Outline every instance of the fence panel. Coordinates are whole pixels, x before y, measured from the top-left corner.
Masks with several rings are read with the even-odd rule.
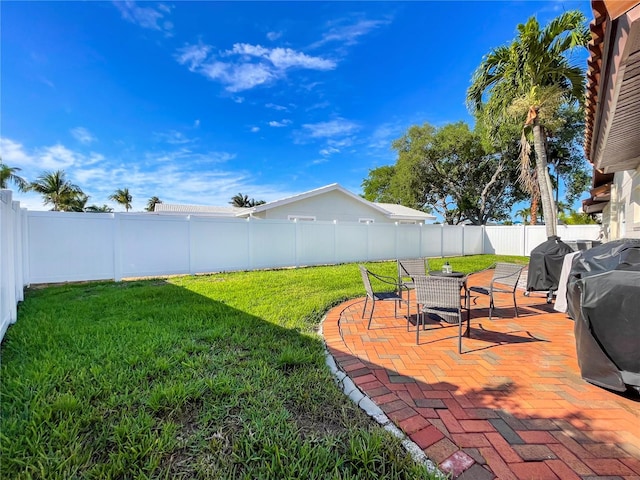
[[[525,229],[530,227],[518,226],[485,226],[485,253],[492,254],[515,255],[525,255]]]
[[[397,246],[395,258],[413,258],[422,256],[421,244],[422,228],[420,225],[410,224],[398,224],[396,227],[396,238]]]
[[[250,220],[250,232],[251,268],[257,269],[296,266],[296,223],[285,220]]]
[[[29,277],[31,283],[44,283],[110,279],[114,279],[114,253],[113,214],[86,213],[40,212],[27,212],[28,235]]]
[[[442,226],[438,225],[424,225],[422,228],[422,235],[421,256],[426,257],[440,257],[442,254]]]
[[[121,277],[155,276],[190,273],[190,262],[189,217],[173,215],[164,217],[141,214],[121,214],[116,224],[116,262],[119,261]]]
[[[368,232],[368,260],[375,261],[397,258],[397,246],[398,242],[397,235],[397,225],[391,224],[374,223],[372,224],[356,224],[354,227],[366,228]]]
[[[444,226],[442,229],[442,256],[455,256],[463,254],[463,236],[465,227],[461,226]]]
[[[197,217],[191,216],[191,253],[190,257],[191,265],[191,273],[202,273],[222,271],[246,270],[250,268],[249,221],[239,221],[235,219],[220,219],[208,217]]]
[[[336,248],[335,261],[338,263],[367,261],[371,259],[370,255],[369,238],[372,235],[370,227],[373,225],[359,224],[341,224],[336,224],[335,242]]]
[[[484,228],[481,226],[465,226],[463,232],[464,236],[463,243],[465,255],[478,255],[484,253]]]
[[[316,265],[320,264],[335,263],[336,253],[336,225],[332,222],[297,222],[296,241],[297,253],[296,251],[297,262],[297,266]]]

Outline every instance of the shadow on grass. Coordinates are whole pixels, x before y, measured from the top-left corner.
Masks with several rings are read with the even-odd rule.
[[[20,319],[7,333],[2,346],[1,385],[1,478],[333,478],[411,478],[422,473],[392,436],[376,425],[338,391],[324,362],[322,339],[291,328],[286,328],[247,312],[253,303],[270,300],[252,297],[249,291],[234,298],[214,276],[193,280],[206,295],[170,281],[157,280],[57,286],[30,292],[20,309]],[[246,305],[248,310],[231,307],[231,303]]]

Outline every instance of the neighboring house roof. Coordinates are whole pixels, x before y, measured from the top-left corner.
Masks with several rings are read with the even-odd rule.
[[[198,213],[199,214],[206,214],[218,216],[222,216],[235,217],[250,209],[238,207],[214,206],[188,205],[161,203],[155,203],[154,212],[182,214]]]
[[[402,205],[376,202],[374,203],[388,212],[390,218],[400,220],[435,220],[436,217],[427,213],[408,207]]]
[[[359,196],[352,193],[336,183],[334,183],[329,185],[288,197],[256,206],[251,209],[251,213],[256,213],[268,210],[272,208],[283,206],[291,203],[337,190],[348,196],[377,210],[381,213],[387,215],[389,212],[378,206],[374,203],[368,201]]]
[[[370,202],[359,196],[354,194],[338,184],[334,183],[323,187],[249,208],[182,205],[162,203],[157,203],[153,212],[181,214],[193,213],[229,217],[247,217],[253,214],[266,211],[275,208],[334,191],[338,191],[389,218],[396,221],[418,221],[422,222],[436,219],[436,217],[421,211],[400,205],[385,203]]]

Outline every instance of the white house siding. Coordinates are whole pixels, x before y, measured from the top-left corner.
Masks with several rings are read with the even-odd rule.
[[[362,203],[339,191],[331,191],[323,194],[295,201],[289,204],[274,207],[262,212],[255,213],[255,217],[273,220],[279,219],[286,220],[292,215],[299,216],[312,216],[318,221],[358,222],[359,218],[371,218],[376,223],[395,223],[381,212]]]
[[[640,238],[640,167],[634,170],[619,172],[615,173],[611,191],[611,200],[609,204],[603,212],[603,225],[610,225],[607,234],[609,240],[613,240],[621,238]]]

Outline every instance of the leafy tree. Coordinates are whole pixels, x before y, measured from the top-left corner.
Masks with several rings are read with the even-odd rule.
[[[9,189],[9,182],[13,183],[17,187],[19,191],[26,191],[28,187],[28,182],[23,178],[17,175],[17,174],[21,169],[17,167],[10,167],[2,162],[2,160],[0,157],[0,189]]]
[[[149,212],[153,212],[155,209],[155,205],[163,202],[156,196],[152,196],[147,202],[147,206],[145,210]]]
[[[89,198],[87,195],[82,192],[74,192],[73,194],[63,197],[60,206],[60,211],[75,212],[84,212],[86,204]]]
[[[229,203],[235,207],[244,208],[248,208],[260,205],[267,203],[262,200],[257,201],[252,198],[249,198],[248,195],[243,195],[242,193],[238,193],[232,197]]]
[[[401,198],[398,198],[390,188],[395,172],[395,166],[388,165],[369,170],[369,176],[363,180],[362,185],[364,194],[362,195],[366,200],[374,202],[392,203],[395,204],[401,203]]]
[[[109,199],[123,206],[127,212],[132,208],[131,204],[132,200],[132,196],[129,191],[127,187],[123,189],[117,189],[113,194],[108,197]]]
[[[547,236],[556,235],[556,214],[547,160],[548,136],[563,123],[559,113],[563,106],[583,102],[584,96],[585,77],[582,67],[569,64],[568,54],[578,47],[586,47],[589,37],[585,16],[580,11],[568,11],[554,19],[542,30],[534,16],[524,24],[517,25],[518,35],[510,45],[496,48],[485,57],[473,76],[471,85],[467,93],[467,99],[470,109],[475,113],[486,111],[482,117],[498,124],[510,118],[518,118],[523,124],[521,140],[521,181],[534,196],[539,192],[547,228]],[[531,174],[530,142],[527,134],[532,134],[535,153],[535,178]]]
[[[84,195],[80,187],[68,181],[64,170],[58,170],[54,172],[44,172],[34,181],[29,184],[28,189],[36,192],[42,195],[44,205],[53,205],[53,211],[70,210],[75,200]]]
[[[559,213],[559,217],[566,225],[576,225],[597,224],[596,220],[590,215],[586,213],[581,212],[577,212],[571,209],[567,215],[563,212]]]
[[[487,153],[478,134],[470,130],[466,123],[460,122],[436,128],[428,124],[410,127],[403,137],[393,142],[392,146],[398,153],[397,164],[391,168],[385,167],[371,170],[368,178],[364,180],[366,198],[372,201],[391,200],[416,209],[425,210],[429,208],[443,216],[447,223],[456,224],[466,221],[476,224],[484,224],[490,219],[503,220],[509,218],[509,210],[514,201],[519,198],[520,191],[513,186],[517,171],[503,154]]]
[[[89,206],[85,208],[85,212],[98,213],[109,213],[114,212],[112,208],[105,204],[101,205],[103,206],[98,206],[94,204]]]

